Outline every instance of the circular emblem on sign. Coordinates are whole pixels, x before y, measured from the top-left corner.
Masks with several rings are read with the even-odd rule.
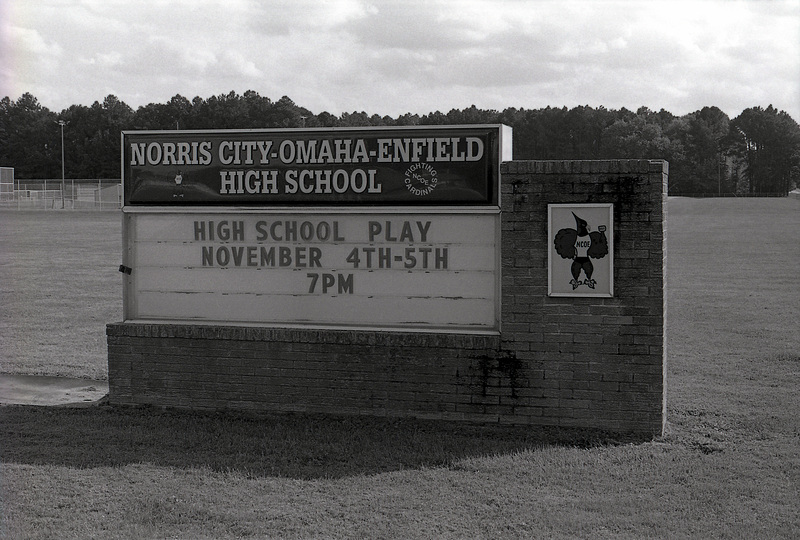
[[[437,171],[430,164],[424,163],[412,164],[405,172],[405,186],[411,193],[417,196],[425,196],[432,192],[436,187],[438,182]]]

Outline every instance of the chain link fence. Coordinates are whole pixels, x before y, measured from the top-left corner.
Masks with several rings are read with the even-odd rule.
[[[121,181],[117,179],[68,179],[63,181],[59,179],[14,179],[9,182],[0,182],[0,207],[5,208],[28,209],[88,209],[105,210],[120,209],[122,201]]]

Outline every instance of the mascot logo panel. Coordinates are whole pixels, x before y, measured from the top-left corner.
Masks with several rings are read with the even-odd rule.
[[[611,244],[613,237],[613,205],[608,204],[598,205],[549,205],[549,231],[551,242],[549,257],[549,294],[555,296],[613,296],[613,251]]]

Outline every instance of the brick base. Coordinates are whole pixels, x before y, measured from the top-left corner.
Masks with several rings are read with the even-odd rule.
[[[510,398],[515,389],[499,369],[490,369],[488,359],[497,357],[499,337],[477,336],[276,329],[218,326],[204,326],[118,323],[107,326],[110,359],[109,384],[113,391],[110,396],[113,403],[152,404],[180,407],[213,409],[224,408],[303,412],[328,412],[497,422],[503,409],[499,408],[501,395]]]

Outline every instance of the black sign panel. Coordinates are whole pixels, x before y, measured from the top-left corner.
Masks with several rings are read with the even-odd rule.
[[[498,204],[499,164],[501,157],[501,126],[483,126],[269,130],[162,131],[123,132],[122,146],[124,205],[233,205],[237,206],[304,205],[438,205],[482,206]]]

